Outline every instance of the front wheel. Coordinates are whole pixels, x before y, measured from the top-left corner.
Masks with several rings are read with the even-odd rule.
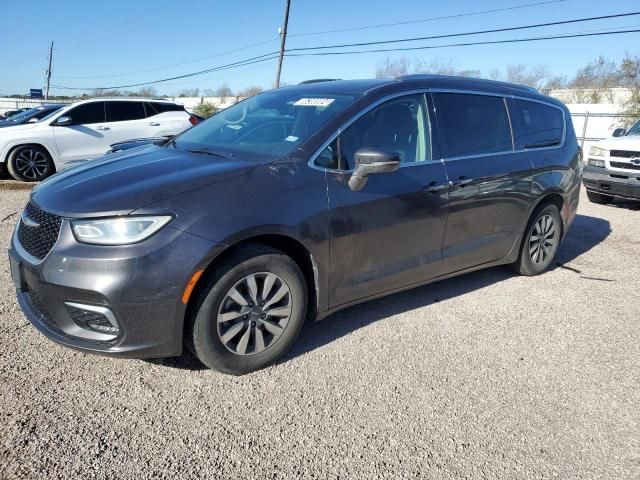
[[[518,259],[512,266],[514,270],[522,275],[530,276],[539,275],[549,268],[558,250],[562,233],[562,221],[558,207],[554,204],[545,204],[535,210],[526,229]]]
[[[53,163],[49,154],[44,148],[36,145],[27,145],[18,147],[11,152],[8,159],[7,170],[15,180],[31,182],[40,181],[53,174],[54,170]]]
[[[196,356],[207,366],[224,373],[239,375],[260,369],[274,362],[292,347],[303,325],[307,308],[307,290],[304,276],[295,262],[282,252],[265,246],[253,245],[239,250],[219,267],[199,296],[192,317],[191,345]]]

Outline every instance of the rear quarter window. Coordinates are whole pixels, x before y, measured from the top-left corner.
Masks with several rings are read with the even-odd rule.
[[[489,154],[513,150],[511,132],[507,110],[503,97],[477,94],[455,93],[434,93],[438,125],[441,151],[444,158],[460,157]]]
[[[138,101],[111,101],[106,102],[107,110],[107,122],[113,122],[137,120],[145,118],[145,113],[143,103]]]
[[[150,117],[162,113],[166,112],[185,111],[184,106],[172,103],[158,102],[145,102],[146,117]]]
[[[514,133],[516,149],[520,150],[525,149],[540,148],[558,145],[562,142],[565,127],[563,113],[559,108],[549,105],[537,102],[519,99],[510,99],[510,112]]]

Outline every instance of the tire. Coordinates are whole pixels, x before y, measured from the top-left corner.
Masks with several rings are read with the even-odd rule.
[[[10,175],[16,180],[30,182],[40,181],[55,173],[53,162],[47,150],[42,147],[35,145],[26,145],[15,148],[8,157],[7,168]]]
[[[218,268],[198,296],[191,317],[190,342],[189,346],[197,358],[208,367],[227,374],[242,375],[265,367],[273,363],[291,348],[299,334],[306,318],[307,304],[307,288],[304,276],[296,263],[281,251],[262,245],[250,245],[237,251]]]
[[[531,216],[525,231],[517,261],[511,265],[512,269],[521,275],[530,276],[539,275],[548,269],[556,255],[561,241],[563,224],[558,207],[554,204],[547,203],[538,207]],[[545,233],[542,237],[539,232]]]
[[[594,192],[590,191],[587,190],[587,196],[590,202],[598,204],[608,204],[612,202],[613,200],[613,196],[608,195]]]

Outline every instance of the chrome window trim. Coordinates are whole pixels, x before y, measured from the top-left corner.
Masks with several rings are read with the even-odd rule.
[[[567,130],[566,121],[566,112],[560,107],[550,102],[518,95],[474,90],[438,88],[422,88],[393,93],[379,99],[366,107],[349,119],[316,150],[310,158],[308,164],[311,168],[325,172],[342,173],[352,173],[353,169],[348,170],[327,168],[315,165],[315,161],[320,154],[345,130],[352,124],[368,112],[385,102],[399,97],[417,94],[444,93],[453,93],[500,97],[504,99],[512,137],[512,150],[497,152],[434,159],[401,165],[401,168],[438,163],[491,156],[558,149],[565,147]],[[559,145],[526,149],[515,150],[515,136],[509,106],[507,101],[509,98],[543,104],[561,111],[563,122],[563,132],[561,141]],[[429,114],[429,121],[431,127],[431,119]],[[433,142],[433,135],[431,135],[431,142]]]

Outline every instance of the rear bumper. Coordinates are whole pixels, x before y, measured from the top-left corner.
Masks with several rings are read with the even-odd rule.
[[[640,171],[634,172],[622,171],[590,166],[584,166],[583,179],[583,183],[587,190],[615,197],[636,200],[640,200]]]
[[[181,301],[182,293],[191,276],[212,249],[212,243],[201,238],[167,227],[143,242],[125,247],[106,247],[78,244],[73,237],[68,222],[64,220],[57,243],[41,263],[35,263],[24,254],[14,235],[8,252],[19,304],[28,320],[43,334],[50,339],[66,346],[88,352],[127,358],[153,358],[179,355],[182,351],[185,308]],[[69,304],[104,310],[119,328],[117,336],[99,335],[81,327]]]

